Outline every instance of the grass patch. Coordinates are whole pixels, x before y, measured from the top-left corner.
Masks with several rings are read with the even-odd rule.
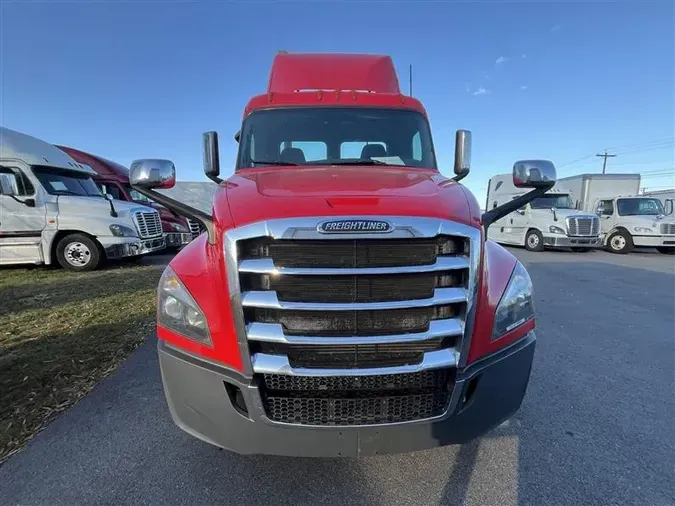
[[[0,400],[0,463],[19,450],[57,414],[78,401],[99,381],[114,371],[154,328],[155,291],[162,269],[157,266],[124,265],[89,273],[80,273],[44,268],[18,268],[0,269]]]

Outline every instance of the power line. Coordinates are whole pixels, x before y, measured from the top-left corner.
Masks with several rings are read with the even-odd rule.
[[[596,154],[597,157],[602,157],[604,158],[603,163],[602,174],[605,174],[606,170],[607,158],[614,157],[618,156],[615,154],[608,154],[606,149],[604,153],[605,154]]]

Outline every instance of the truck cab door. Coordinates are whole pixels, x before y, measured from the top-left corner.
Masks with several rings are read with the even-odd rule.
[[[524,206],[509,214],[506,218],[508,221],[507,227],[509,239],[513,244],[524,245],[525,241],[525,235],[528,228],[529,214],[529,210],[527,205]],[[514,199],[518,197],[513,197]]]
[[[10,264],[27,263],[36,264],[44,261],[41,245],[43,231],[46,225],[46,210],[44,205],[40,205],[38,193],[25,175],[18,168],[0,166],[0,264]]]
[[[600,219],[601,230],[603,234],[607,234],[611,230],[614,228],[615,216],[614,203],[614,199],[605,199],[603,200],[599,200],[596,205],[596,213]]]

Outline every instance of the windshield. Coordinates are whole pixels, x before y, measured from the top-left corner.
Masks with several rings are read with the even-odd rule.
[[[33,166],[32,171],[48,193],[54,195],[65,195],[92,196],[103,197],[103,196],[91,177],[87,174],[77,171],[39,166]]]
[[[531,203],[531,209],[549,209],[553,208],[560,209],[574,209],[574,206],[569,195],[563,194],[553,194],[549,195],[544,195],[535,199]]]
[[[660,215],[665,214],[663,206],[660,200],[653,198],[633,198],[631,199],[618,199],[617,204],[618,214],[622,216],[645,215]]]
[[[237,169],[274,165],[344,165],[353,164],[376,165],[394,165],[436,169],[436,164],[428,122],[421,113],[409,110],[355,107],[344,108],[332,107],[314,108],[306,107],[267,110],[254,112],[244,121],[240,143]]]
[[[129,192],[130,196],[133,201],[143,203],[153,203],[155,202],[151,199],[140,193],[136,190],[130,187]]]

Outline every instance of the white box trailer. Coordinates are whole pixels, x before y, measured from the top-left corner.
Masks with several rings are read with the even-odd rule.
[[[104,259],[136,256],[165,248],[159,212],[149,207],[109,199],[100,192],[92,179],[94,172],[90,167],[78,163],[64,152],[44,141],[0,126],[0,265],[19,264],[51,264],[57,261],[63,268],[80,271],[96,269]]]
[[[576,210],[568,190],[557,185],[553,189],[519,209],[496,221],[487,229],[488,238],[502,244],[521,245],[532,251],[541,251],[548,247],[568,247],[575,251],[582,252],[602,245],[599,218],[594,214]],[[486,209],[493,209],[520,196],[527,191],[513,186],[512,174],[502,174],[491,177],[488,183]]]
[[[582,174],[557,180],[557,185],[570,189],[577,210],[596,213],[600,217],[603,245],[610,251],[616,253],[629,253],[635,246],[646,247],[654,247],[663,254],[675,254],[675,223],[672,215],[673,211],[672,202],[666,206],[656,197],[639,195],[640,174]]]

